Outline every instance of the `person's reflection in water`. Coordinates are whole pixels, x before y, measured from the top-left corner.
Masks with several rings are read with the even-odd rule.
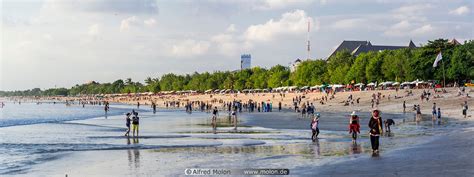
[[[360,154],[362,150],[361,145],[356,142],[357,143],[352,143],[350,146],[350,154]]]
[[[314,155],[316,158],[320,157],[320,146],[319,141],[317,138],[312,144],[312,150],[314,154]]]
[[[134,155],[134,160],[135,168],[139,168],[140,166],[140,152],[138,148],[139,147],[134,147],[133,153]],[[139,143],[139,139],[136,137],[133,138],[133,143],[136,144],[138,144]]]
[[[133,161],[132,160],[132,153],[130,148],[127,149],[128,161],[128,165],[130,169],[132,166]],[[127,145],[130,145],[131,144],[130,137],[127,137]]]

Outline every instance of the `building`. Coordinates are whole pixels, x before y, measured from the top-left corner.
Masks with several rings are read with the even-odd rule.
[[[241,70],[246,69],[251,69],[251,55],[249,54],[242,54],[241,57]]]
[[[353,56],[356,56],[361,53],[372,51],[395,50],[405,48],[416,48],[416,46],[410,39],[410,41],[407,46],[398,46],[378,45],[373,45],[368,41],[348,41],[344,40],[331,54],[328,58],[332,57],[333,56],[338,52],[345,50],[349,51]]]
[[[290,64],[290,72],[292,72],[296,71],[297,68],[302,61],[300,59],[296,59],[294,63]]]

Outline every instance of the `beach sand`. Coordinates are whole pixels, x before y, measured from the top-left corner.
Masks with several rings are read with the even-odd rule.
[[[300,114],[292,112],[289,108],[292,97],[302,93],[290,93],[281,101],[289,107],[282,112],[260,113],[239,113],[239,131],[232,130],[231,124],[225,113],[221,113],[216,135],[210,127],[209,114],[197,111],[190,115],[183,111],[174,109],[166,110],[160,109],[156,115],[151,112],[142,112],[141,137],[128,139],[122,136],[123,130],[123,116],[112,116],[107,119],[99,118],[64,122],[64,125],[71,126],[79,125],[94,130],[75,135],[74,145],[84,140],[95,146],[82,145],[77,149],[63,150],[56,152],[53,160],[47,160],[19,173],[10,173],[5,175],[20,176],[113,176],[183,176],[186,168],[211,168],[234,169],[261,168],[288,168],[291,175],[334,176],[474,176],[472,168],[474,159],[473,141],[474,124],[471,117],[464,119],[461,115],[461,103],[467,100],[470,106],[474,99],[457,96],[455,89],[448,89],[448,94],[441,94],[442,98],[421,102],[418,95],[424,90],[413,90],[414,96],[394,99],[395,91],[380,91],[385,96],[378,107],[382,112],[382,117],[395,119],[396,123],[390,136],[384,136],[381,141],[381,151],[379,156],[373,157],[370,148],[366,125],[371,111],[370,98],[374,91],[364,92],[338,92],[336,98],[321,106],[316,98],[321,97],[322,93],[310,93],[305,95],[305,99],[316,104],[316,111],[321,113],[320,127],[321,133],[319,140],[315,142],[310,141],[309,118],[300,118]],[[356,109],[361,117],[361,133],[357,145],[353,145],[347,130],[348,115]],[[227,101],[252,99],[258,101],[273,100],[275,110],[275,104],[280,98],[273,99],[271,94],[243,95],[213,95],[213,98]],[[158,102],[174,100],[209,101],[209,95],[176,96],[165,98],[151,97]],[[441,125],[432,124],[430,120],[432,102],[436,102],[443,112],[443,121]],[[421,123],[413,122],[412,104],[420,104],[425,118]],[[345,107],[342,103],[350,94],[355,98],[361,98],[359,105]],[[33,128],[46,125],[30,125],[40,138],[42,128]],[[407,103],[407,112],[403,114],[402,103],[405,99]],[[135,98],[120,101],[127,103],[136,103]],[[388,93],[393,97],[390,101],[387,97]],[[399,91],[399,96],[404,95],[403,91]],[[142,109],[152,109],[143,105]],[[150,100],[141,100],[142,104]],[[471,110],[467,115],[473,115]]]

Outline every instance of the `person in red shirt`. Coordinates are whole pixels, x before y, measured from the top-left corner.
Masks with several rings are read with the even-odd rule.
[[[355,113],[354,111],[351,115],[351,123],[349,125],[349,134],[352,134],[352,142],[356,144],[357,134],[360,133],[360,129],[359,118]]]

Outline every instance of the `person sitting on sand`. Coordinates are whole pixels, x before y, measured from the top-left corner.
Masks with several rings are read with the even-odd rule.
[[[368,126],[370,130],[370,139],[373,152],[374,153],[378,153],[379,149],[379,138],[383,131],[382,124],[382,119],[379,114],[380,114],[380,112],[379,110],[375,110],[372,112],[372,116],[370,119]]]
[[[131,114],[130,113],[126,113],[126,124],[127,130],[125,134],[125,136],[129,136],[130,129],[130,125],[131,121],[130,116]]]
[[[320,116],[318,112],[315,117],[314,115],[311,123],[310,126],[312,130],[312,141],[316,141],[317,138],[319,134],[319,118]]]
[[[139,135],[139,121],[138,112],[134,112],[134,116],[132,118],[132,133],[134,137],[135,135],[135,130],[137,134],[138,137]]]

